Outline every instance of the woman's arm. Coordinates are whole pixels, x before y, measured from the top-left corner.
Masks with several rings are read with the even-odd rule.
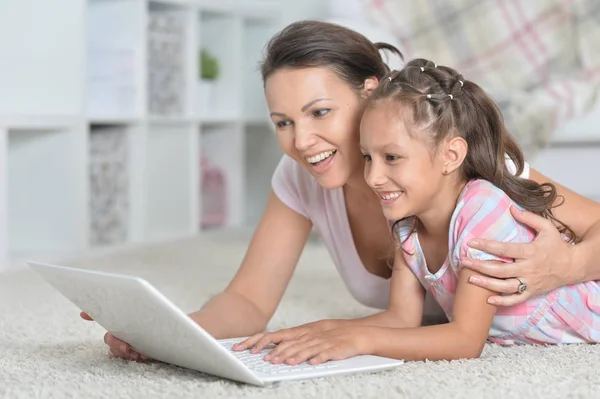
[[[280,302],[304,247],[313,223],[288,207],[271,191],[265,212],[254,234],[240,268],[224,292],[210,300],[198,311],[190,316],[216,338],[225,338],[247,336],[264,330]]]
[[[463,265],[484,274],[471,282],[491,290],[513,295],[494,296],[490,298],[496,305],[509,306],[522,302],[533,296],[546,293],[560,286],[593,280],[600,280],[600,207],[600,203],[590,200],[555,182],[532,169],[530,177],[539,183],[549,182],[555,184],[559,195],[563,197],[562,204],[554,209],[556,217],[574,230],[583,240],[577,245],[568,245],[562,239],[556,228],[550,221],[529,212],[511,211],[516,220],[529,226],[539,233],[532,243],[520,244],[500,242],[480,239],[469,243],[471,247],[499,256],[515,259],[515,263],[508,265],[499,265],[492,261],[483,261],[472,259],[463,261]],[[516,277],[529,284],[527,291],[522,294],[516,293],[519,282]]]
[[[264,330],[268,322],[274,313],[285,291],[311,230],[311,222],[282,203],[275,194],[271,191],[265,212],[255,232],[240,268],[224,292],[212,298],[198,311],[189,315],[215,338],[223,338],[247,336]],[[140,357],[132,351],[128,344],[107,333],[104,339],[114,356],[136,360]],[[89,316],[81,315],[89,321]]]

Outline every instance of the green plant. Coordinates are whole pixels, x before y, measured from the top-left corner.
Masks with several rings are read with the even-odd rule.
[[[200,55],[200,75],[202,79],[210,80],[214,80],[218,78],[220,72],[219,68],[219,64],[217,58],[211,55],[209,51],[205,50],[201,50]]]

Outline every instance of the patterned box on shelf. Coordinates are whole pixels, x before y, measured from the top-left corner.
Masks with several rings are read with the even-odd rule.
[[[148,105],[150,114],[158,116],[183,116],[185,105],[185,60],[184,56],[185,44],[185,33],[184,20],[181,14],[175,11],[151,10],[149,14],[148,28]]]
[[[200,223],[203,228],[221,226],[226,223],[227,215],[227,200],[226,183],[224,173],[218,168],[210,162],[207,156],[203,154],[201,158],[201,168],[202,172],[201,177],[201,218]]]
[[[127,133],[125,128],[114,127],[106,128],[94,128],[91,133],[90,140],[90,163],[89,167],[90,189],[90,245],[101,245],[121,243],[127,239],[129,206],[128,193],[128,160]]]

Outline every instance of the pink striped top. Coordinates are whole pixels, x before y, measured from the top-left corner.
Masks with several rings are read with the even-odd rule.
[[[509,263],[512,259],[505,259],[468,247],[467,242],[474,238],[483,238],[507,242],[523,243],[533,241],[535,232],[515,220],[509,210],[511,205],[517,206],[504,192],[486,180],[473,180],[467,184],[460,195],[451,219],[448,238],[449,255],[441,268],[435,274],[429,273],[417,232],[407,237],[412,223],[410,219],[397,225],[396,230],[402,240],[408,265],[418,278],[427,291],[431,292],[450,320],[452,320],[454,297],[461,268],[460,259],[468,256],[475,259],[498,260]],[[534,297],[523,303],[509,307],[498,307],[488,336],[491,341],[502,344],[523,343],[565,343],[598,342],[600,338],[600,286],[596,281],[570,286],[562,287],[546,295]]]

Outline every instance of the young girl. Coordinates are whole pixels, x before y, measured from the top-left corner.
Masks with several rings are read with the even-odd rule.
[[[464,78],[451,68],[436,65],[430,61],[418,59],[410,62],[400,71],[389,74],[372,95],[361,123],[360,144],[366,161],[365,178],[380,200],[387,220],[393,221],[392,229],[399,243],[392,276],[390,306],[386,312],[394,314],[397,320],[396,326],[366,325],[351,321],[344,327],[317,334],[306,334],[298,340],[283,341],[275,334],[263,342],[282,342],[265,358],[274,362],[298,363],[310,359],[311,364],[361,354],[370,354],[412,360],[447,360],[479,357],[487,340],[501,344],[532,344],[593,343],[600,341],[600,286],[597,281],[565,286],[511,307],[495,307],[486,302],[495,293],[468,283],[476,272],[463,266],[467,257],[510,263],[511,259],[500,258],[468,247],[468,241],[479,238],[516,243],[531,242],[535,237],[535,231],[515,221],[510,211],[511,206],[528,210],[553,221],[567,242],[575,243],[578,239],[571,229],[553,217],[552,208],[557,196],[555,187],[516,177],[506,169],[505,155],[510,157],[520,171],[523,166],[523,155],[515,142],[506,131],[498,108],[480,87]],[[430,291],[451,321],[442,325],[420,327],[425,291]]]

